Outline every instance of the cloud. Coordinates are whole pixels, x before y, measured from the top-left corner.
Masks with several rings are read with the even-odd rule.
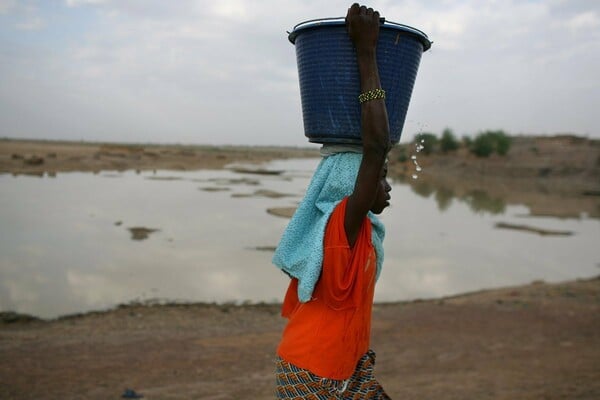
[[[241,1],[181,1],[176,4],[158,1],[67,0],[56,12],[63,19],[51,18],[44,9],[15,21],[23,29],[44,28],[51,35],[32,39],[2,37],[7,46],[0,53],[0,72],[14,83],[0,88],[0,135],[12,136],[19,132],[34,132],[38,135],[67,135],[105,140],[119,139],[126,130],[129,140],[161,141],[170,140],[221,143],[304,144],[294,46],[287,42],[286,31],[302,20],[326,16],[342,16],[349,4],[339,1],[278,2],[269,0],[254,5]],[[600,69],[598,11],[582,2],[490,1],[459,0],[427,3],[413,1],[375,1],[375,5],[388,19],[421,28],[434,42],[432,49],[423,56],[403,137],[408,139],[423,126],[437,132],[449,125],[462,134],[499,126],[513,132],[549,133],[563,131],[597,133],[600,122],[590,105],[599,101],[591,88],[597,87],[595,70]],[[60,109],[76,111],[78,118],[63,126]],[[553,97],[577,111],[578,118],[569,118]],[[25,98],[23,93],[35,93],[35,99]],[[20,88],[20,93],[10,92],[8,88]]]
[[[0,15],[5,14],[12,10],[16,5],[16,0],[0,0]]]
[[[22,21],[15,24],[15,27],[19,30],[31,31],[43,29],[47,25],[44,19],[38,16],[34,16]]]
[[[233,1],[226,1],[218,2],[214,3],[213,11],[216,16],[223,17],[234,20],[242,20],[250,16],[248,2],[241,1],[239,0]]]
[[[4,15],[9,26],[11,26],[20,31],[34,31],[42,29],[46,26],[46,22],[40,13],[39,7],[34,3],[25,2],[19,3],[17,1],[7,0],[0,0],[0,15]]]
[[[575,30],[582,30],[595,29],[599,27],[600,23],[600,19],[595,11],[587,11],[578,14],[567,20],[566,24],[570,29]]]
[[[109,3],[110,0],[66,0],[65,3],[68,7],[75,7],[93,5],[98,5],[102,4]]]

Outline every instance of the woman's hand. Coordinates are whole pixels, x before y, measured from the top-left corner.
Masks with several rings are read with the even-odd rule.
[[[377,45],[380,25],[380,16],[379,12],[365,6],[361,6],[357,3],[354,3],[348,10],[346,18],[346,26],[350,37],[355,46],[357,52],[368,51],[374,51]]]

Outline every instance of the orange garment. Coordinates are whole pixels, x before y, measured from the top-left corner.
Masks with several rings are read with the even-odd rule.
[[[352,375],[360,358],[369,350],[371,315],[376,273],[376,255],[371,242],[371,222],[366,216],[353,249],[348,244],[344,225],[347,197],[335,209],[330,218],[325,232],[323,265],[320,279],[317,283],[311,301],[302,304],[298,299],[297,294],[298,281],[294,278],[289,285],[282,308],[282,315],[289,319],[277,351],[281,358],[298,367],[308,370],[321,377],[339,380],[347,379]]]

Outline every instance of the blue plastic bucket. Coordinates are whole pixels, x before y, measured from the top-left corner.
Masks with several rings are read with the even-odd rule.
[[[360,92],[359,75],[355,50],[346,30],[344,18],[327,18],[302,22],[295,26],[288,38],[291,43],[295,45],[300,87],[305,136],[312,142],[321,143],[361,143],[360,116],[361,112],[358,96]],[[426,34],[414,28],[385,20],[381,26],[377,48],[377,60],[382,88],[386,91],[386,105],[389,119],[391,142],[399,143],[422,53],[431,47],[431,43]]]

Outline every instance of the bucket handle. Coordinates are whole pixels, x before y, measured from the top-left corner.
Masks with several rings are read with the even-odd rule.
[[[340,20],[345,20],[345,17],[326,17],[324,18],[320,18],[307,20],[299,23],[294,26],[292,30],[294,32],[297,28],[306,24],[317,22],[334,22]],[[380,17],[379,22],[383,25],[386,21],[385,17]],[[287,34],[290,34],[292,32],[286,31]],[[395,23],[397,25],[401,25],[396,23]]]
[[[402,28],[404,31],[411,32],[416,35],[421,37],[422,42],[425,50],[429,49],[433,43],[424,32],[414,27],[391,21],[387,21],[385,17],[380,17],[379,21],[380,21],[381,26],[387,25],[391,25]],[[293,27],[292,32],[286,30],[286,32],[291,43],[294,43],[295,38],[297,29],[307,24],[314,23],[325,23],[329,22],[334,23],[345,21],[345,17],[331,17],[325,18],[312,19],[301,22],[297,24]]]

